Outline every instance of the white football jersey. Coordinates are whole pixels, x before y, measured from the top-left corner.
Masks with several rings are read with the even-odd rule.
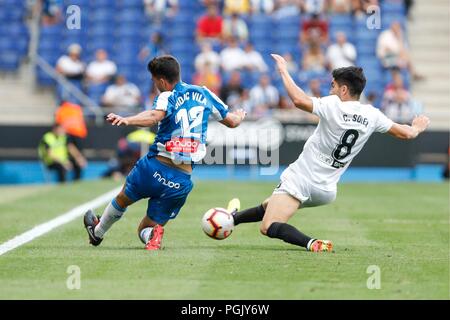
[[[341,176],[354,158],[361,150],[373,132],[386,133],[394,123],[379,110],[370,105],[362,104],[358,101],[341,101],[339,97],[334,95],[318,98],[313,98],[313,113],[320,117],[320,121],[312,136],[308,139],[300,156],[291,166],[295,171],[307,177],[310,183],[323,190],[334,191]]]

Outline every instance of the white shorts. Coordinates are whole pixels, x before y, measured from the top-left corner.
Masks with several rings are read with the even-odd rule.
[[[320,189],[308,182],[308,179],[302,175],[296,172],[289,166],[282,174],[280,179],[281,181],[279,185],[274,190],[273,194],[288,194],[299,200],[301,202],[300,207],[312,207],[324,205],[331,203],[336,199],[336,191],[328,191]]]

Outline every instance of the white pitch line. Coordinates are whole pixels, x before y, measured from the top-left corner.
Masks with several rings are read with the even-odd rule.
[[[70,222],[75,219],[81,216],[89,209],[97,208],[107,203],[119,193],[122,187],[118,187],[100,196],[69,211],[49,221],[39,225],[29,230],[0,245],[0,256],[20,246],[29,242],[42,235],[43,235],[60,226]]]

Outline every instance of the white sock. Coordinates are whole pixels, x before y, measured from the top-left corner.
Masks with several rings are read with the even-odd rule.
[[[139,235],[139,236],[141,240],[144,244],[147,244],[152,235],[153,229],[153,227],[149,227],[142,229]]]
[[[95,236],[100,237],[98,238],[103,238],[105,233],[110,229],[112,225],[120,219],[124,213],[126,209],[121,208],[117,203],[114,198],[108,205],[105,209],[103,215],[101,216],[99,224],[95,227],[94,232]]]
[[[310,250],[310,247],[312,244],[316,239],[312,238],[312,240],[311,238],[307,245],[307,250]]]

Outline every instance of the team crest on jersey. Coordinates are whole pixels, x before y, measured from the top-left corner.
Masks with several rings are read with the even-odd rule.
[[[197,152],[199,144],[199,142],[191,138],[173,137],[173,138],[165,143],[165,147],[166,151],[171,152],[193,153]]]

